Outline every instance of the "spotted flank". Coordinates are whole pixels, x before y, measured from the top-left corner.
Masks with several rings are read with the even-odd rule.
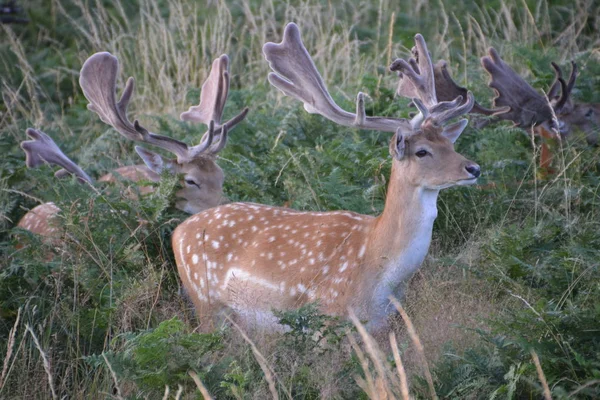
[[[247,203],[233,203],[208,210],[190,217],[175,230],[173,237],[173,248],[179,250],[176,254],[177,265],[185,285],[192,288],[191,293],[195,303],[223,302],[237,309],[259,309],[269,311],[274,303],[283,308],[297,307],[306,302],[318,300],[331,312],[336,312],[335,305],[337,299],[351,295],[349,289],[357,275],[364,260],[369,223],[374,218],[350,212],[323,212],[304,213],[283,208]],[[331,242],[339,242],[338,246],[329,246]]]

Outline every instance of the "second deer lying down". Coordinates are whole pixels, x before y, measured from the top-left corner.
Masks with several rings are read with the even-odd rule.
[[[269,82],[286,94],[302,101],[307,111],[317,113],[341,125],[395,132],[389,144],[392,168],[384,211],[378,218],[347,211],[327,212],[304,212],[250,203],[234,203],[210,209],[189,218],[174,231],[172,241],[179,274],[202,320],[227,307],[248,323],[266,327],[275,321],[270,310],[294,308],[311,301],[318,301],[323,312],[345,316],[351,307],[374,330],[384,327],[390,310],[388,296],[395,292],[419,267],[427,254],[437,213],[436,201],[440,190],[451,186],[474,184],[480,174],[479,166],[454,151],[453,144],[466,126],[466,119],[450,125],[449,120],[468,113],[474,105],[473,96],[468,92],[466,102],[460,97],[451,102],[437,102],[432,65],[422,35],[417,35],[415,39],[420,55],[418,72],[405,60],[396,60],[391,69],[402,72],[401,83],[421,112],[412,120],[365,116],[362,92],[358,94],[356,114],[345,111],[335,104],[301,40],[298,26],[290,23],[285,30],[283,43],[266,43],[263,51],[274,72],[269,75]]]
[[[182,189],[176,193],[177,200],[176,207],[187,213],[193,214],[221,203],[224,174],[215,161],[215,155],[225,147],[228,132],[246,117],[247,108],[230,120],[222,124],[221,120],[229,89],[229,58],[224,54],[213,62],[211,72],[202,87],[200,104],[181,114],[181,120],[204,123],[209,127],[198,145],[190,147],[181,141],[149,132],[136,121],[132,124],[126,116],[127,107],[134,90],[134,78],[129,78],[120,100],[116,102],[115,91],[119,68],[117,58],[106,52],[93,54],[83,65],[80,76],[80,84],[86,97],[90,102],[88,108],[98,114],[102,121],[110,125],[128,139],[157,146],[176,155],[177,159],[165,159],[158,154],[137,146],[136,150],[147,166],[132,166],[122,167],[100,178],[99,181],[114,181],[116,174],[133,181],[146,180],[159,182],[161,172],[165,170],[176,175],[183,175]],[[34,140],[22,142],[22,147],[26,153],[26,163],[28,167],[36,167],[45,163],[58,165],[63,168],[56,175],[73,174],[81,180],[92,184],[92,179],[63,153],[49,136],[38,130],[28,129],[27,134]],[[18,226],[44,236],[52,236],[56,230],[56,225],[52,220],[60,210],[54,203],[45,203],[34,208],[23,217]],[[139,188],[142,194],[150,192],[152,188]]]

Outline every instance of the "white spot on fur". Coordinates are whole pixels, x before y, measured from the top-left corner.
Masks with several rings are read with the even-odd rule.
[[[362,258],[364,256],[366,249],[366,244],[363,244],[363,245],[360,250],[358,256],[360,258]]]

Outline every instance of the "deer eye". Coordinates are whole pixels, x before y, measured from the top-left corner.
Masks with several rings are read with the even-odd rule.
[[[586,118],[591,118],[593,114],[593,109],[590,108],[585,115]]]
[[[190,179],[185,179],[185,183],[189,186],[195,186],[199,188],[200,188],[200,184],[196,183],[194,180]]]
[[[428,151],[423,149],[418,151],[414,154],[418,157],[421,158],[425,157],[428,153]]]

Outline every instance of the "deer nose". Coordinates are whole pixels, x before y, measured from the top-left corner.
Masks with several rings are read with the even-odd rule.
[[[474,163],[470,163],[465,166],[466,171],[472,175],[473,177],[477,178],[479,177],[481,173],[480,166]]]

